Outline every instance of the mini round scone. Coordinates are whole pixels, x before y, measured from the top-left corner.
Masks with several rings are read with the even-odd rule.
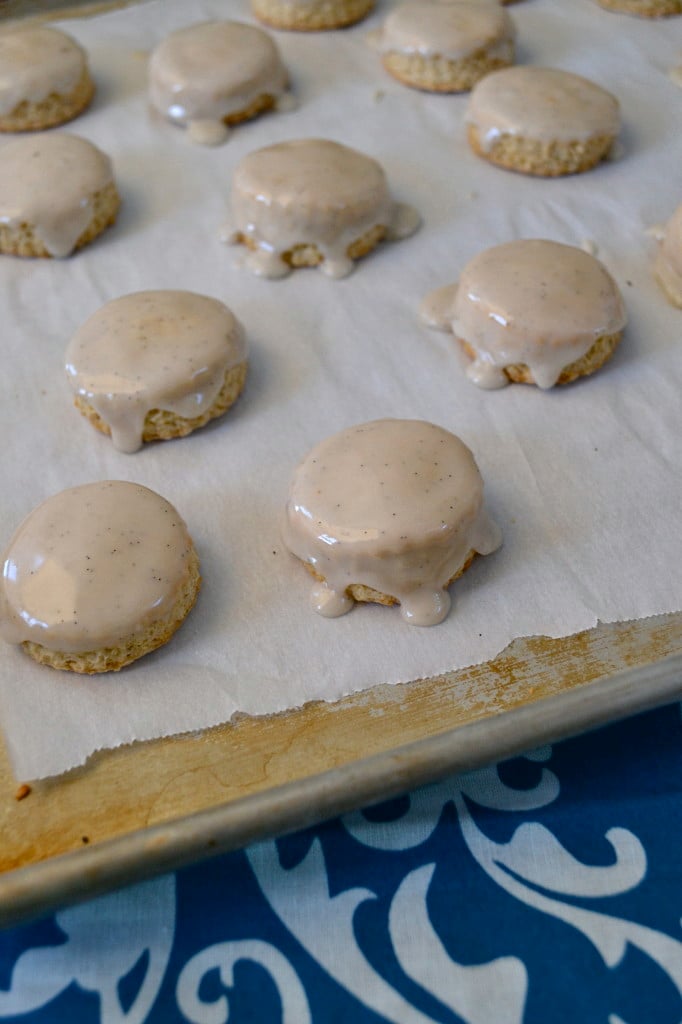
[[[242,391],[247,373],[247,348],[243,327],[227,307],[218,300],[186,291],[137,292],[108,302],[85,322],[70,341],[66,355],[66,368],[77,409],[100,431],[111,436],[118,451],[136,452],[144,442],[183,437],[226,412]]]
[[[218,144],[227,137],[230,125],[240,123],[274,107],[286,91],[288,78],[275,43],[262,29],[234,21],[211,21],[193,25],[171,33],[153,50],[149,66],[149,90],[152,106],[167,119],[186,128],[191,139],[202,144]]]
[[[284,277],[292,268],[318,266],[326,275],[336,278],[346,276],[353,268],[353,262],[368,253],[381,241],[407,237],[418,228],[420,220],[414,208],[392,201],[385,174],[378,162],[356,150],[328,140],[305,139],[276,144],[250,153],[238,164],[233,177],[231,196],[231,222],[223,237],[230,243],[247,247],[246,266],[256,274],[271,278]]]
[[[546,240],[521,240],[496,246],[479,253],[465,266],[458,283],[436,290],[426,297],[421,308],[422,319],[431,327],[452,331],[472,361],[467,370],[468,379],[482,388],[495,389],[512,382],[537,384],[543,390],[593,373],[610,357],[621,338],[626,316],[619,288],[599,259],[578,248]]]
[[[89,141],[68,133],[50,132],[13,140],[0,148],[0,253],[29,257],[65,257],[93,240],[115,221],[120,203],[109,158]]]
[[[645,18],[658,18],[682,14],[682,0],[597,0],[604,9]]]
[[[536,67],[518,66],[500,70],[485,76],[472,90],[465,118],[470,146],[476,154],[501,167],[532,175],[552,177],[588,171],[606,157],[620,129],[619,103],[612,94],[585,78],[565,71]]]
[[[61,31],[40,25],[20,25],[0,30],[0,131],[15,132],[42,130],[70,121],[86,108],[94,95],[94,84],[89,72],[86,53],[75,40]]]
[[[682,308],[682,204],[675,211],[665,227],[665,231],[654,264],[654,274],[667,297],[673,305]]]
[[[0,584],[0,635],[7,642],[20,645],[34,660],[54,668],[82,673],[114,672],[167,642],[182,623],[195,602],[201,584],[198,557],[184,522],[173,506],[160,495],[138,484],[121,481],[105,481],[75,487],[58,493],[34,509],[21,524],[2,556],[3,574]]]
[[[433,92],[454,92],[470,90],[484,75],[513,63],[515,30],[510,16],[497,3],[484,3],[479,0],[455,0],[447,4],[439,0],[407,0],[391,11],[382,27],[370,40],[380,52],[385,69],[405,85]]]
[[[483,483],[471,451],[459,438],[439,426],[419,420],[383,419],[351,427],[319,443],[296,468],[290,487],[283,530],[285,544],[317,578],[311,596],[312,607],[323,616],[334,617],[349,611],[355,601],[400,604],[402,618],[414,625],[435,625],[446,617],[451,605],[447,587],[467,569],[476,553],[489,554],[501,544],[501,533],[483,508]]]
[[[256,17],[265,24],[278,29],[301,31],[313,31],[332,30],[346,27],[361,20],[373,9],[375,0],[251,0],[251,7]]]

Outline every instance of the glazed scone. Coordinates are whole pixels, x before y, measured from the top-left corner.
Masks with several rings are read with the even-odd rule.
[[[218,300],[186,291],[143,291],[110,301],[86,321],[69,343],[66,355],[66,369],[77,409],[100,431],[111,436],[115,447],[122,452],[136,452],[144,442],[183,437],[226,412],[242,391],[247,373],[247,349],[243,327],[226,306]]]
[[[447,616],[451,604],[447,587],[467,569],[476,553],[489,554],[501,544],[501,534],[483,508],[483,483],[471,451],[460,439],[439,426],[419,420],[383,419],[351,427],[319,443],[296,468],[290,487],[283,529],[285,545],[317,578],[311,596],[312,607],[323,616],[336,617],[350,610],[354,601],[400,604],[401,616],[409,623],[422,626],[438,624]]]
[[[21,524],[2,556],[3,574],[0,586],[0,635],[7,642],[20,645],[34,660],[54,668],[82,673],[114,672],[167,642],[191,610],[201,583],[197,554],[183,520],[171,504],[155,492],[138,484],[120,481],[105,481],[75,487],[58,493],[34,509]]]
[[[272,278],[284,277],[294,268],[318,266],[328,276],[338,278],[351,273],[354,261],[369,253],[380,241],[407,237],[417,229],[421,220],[413,208],[394,202],[390,195],[384,171],[376,161],[356,150],[328,140],[305,139],[276,144],[251,153],[240,162],[234,172],[231,195],[231,221],[223,235],[224,241],[247,247],[245,263],[257,275]]]
[[[598,0],[599,4],[604,8],[609,10],[645,18],[659,18],[682,14],[682,0]]]
[[[89,141],[67,133],[43,133],[11,141],[0,148],[0,253],[29,257],[65,257],[93,240],[115,221],[120,203],[109,158]]]
[[[95,86],[89,72],[86,53],[75,40],[61,31],[40,25],[20,25],[0,30],[0,131],[13,132],[41,130],[68,122],[82,112],[89,104],[94,94]]]
[[[666,226],[654,264],[654,275],[671,303],[682,309],[682,204],[675,211]]]
[[[378,32],[370,35],[370,42],[380,51],[385,69],[403,84],[426,91],[455,92],[470,90],[485,74],[513,63],[515,30],[510,16],[497,3],[485,3],[480,0],[458,0],[448,3],[437,0],[408,0],[393,9]]]
[[[595,372],[610,356],[620,340],[627,320],[619,288],[600,260],[578,248],[546,240],[522,240],[495,246],[480,253],[465,266],[458,283],[436,290],[426,297],[421,308],[422,320],[434,328],[452,331],[472,361],[466,371],[469,379],[480,387],[493,390],[512,382],[537,384],[543,390]]]
[[[472,90],[465,118],[469,143],[476,154],[501,167],[532,175],[551,177],[583,172],[592,168],[607,156],[620,129],[619,103],[612,94],[585,78],[565,71],[535,67],[513,67],[494,72],[480,81]]]
[[[374,0],[251,0],[252,11],[260,21],[272,27],[279,29],[299,31],[319,31],[343,28],[362,20],[374,7]]]
[[[262,29],[234,21],[210,21],[180,29],[167,36],[152,52],[149,67],[149,93],[152,106],[168,120],[186,128],[191,139],[202,144],[218,144],[228,137],[229,127],[275,107],[286,93],[288,77],[275,43]]]

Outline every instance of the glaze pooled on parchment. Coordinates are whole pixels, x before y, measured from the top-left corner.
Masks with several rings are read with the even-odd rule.
[[[197,143],[211,145],[224,141],[229,131],[225,120],[232,116],[249,112],[256,102],[269,100],[273,106],[286,92],[288,77],[275,44],[268,34],[261,29],[235,21],[211,21],[190,26],[171,33],[153,50],[149,67],[149,88],[152,105],[166,118],[187,128],[189,137]]]
[[[385,419],[351,427],[319,443],[296,468],[290,488],[283,530],[285,543],[292,553],[311,566],[324,581],[314,585],[311,599],[314,609],[329,618],[348,612],[354,603],[346,590],[358,583],[400,601],[402,618],[414,625],[433,625],[445,619],[451,603],[446,586],[464,568],[473,551],[487,555],[501,544],[501,533],[483,509],[483,483],[472,453],[457,437],[442,428],[424,421]]]
[[[380,30],[369,34],[369,41],[381,54],[392,53],[430,57],[439,56],[454,61],[471,56],[482,49],[488,57],[497,57],[508,62],[513,61],[515,30],[511,17],[496,3],[485,3],[480,0],[456,0],[446,3],[441,0],[408,0],[391,10]]]
[[[585,78],[562,70],[528,66],[518,66],[493,72],[482,79],[472,90],[464,121],[477,130],[479,143],[485,152],[502,137],[509,135],[545,142],[556,140],[568,142],[583,142],[596,137],[617,135],[620,128],[619,102],[612,94]]]
[[[138,484],[119,481],[104,481],[64,490],[41,504],[22,522],[2,557],[3,575],[0,590],[0,637],[10,643],[34,642],[52,651],[85,652],[116,646],[121,640],[143,632],[150,624],[164,618],[172,608],[187,577],[187,561],[193,547],[184,522],[172,505],[158,494]]]
[[[121,451],[133,452],[141,448],[145,417],[153,409],[162,409],[184,418],[198,417],[212,406],[223,385],[226,373],[246,359],[246,340],[241,325],[228,308],[218,300],[186,291],[161,290],[135,293],[113,300],[98,310],[76,333],[67,347],[66,368],[72,388],[88,402],[110,429],[114,446]]]
[[[92,143],[78,136],[62,132],[45,132],[13,140],[0,148],[0,223],[17,230],[23,223],[31,225],[35,234],[53,257],[64,257],[69,255],[92,219],[95,195],[114,182],[110,159]]]
[[[655,260],[654,269],[655,274],[669,299],[674,305],[682,308],[682,204],[675,211],[663,230],[660,247]]]
[[[542,388],[550,388],[556,383],[563,369],[584,356],[599,338],[617,333],[625,327],[626,317],[619,289],[604,266],[593,256],[579,248],[545,240],[520,240],[496,246],[481,252],[465,266],[458,283],[436,290],[426,297],[421,308],[421,317],[430,326],[451,331],[474,351],[476,357],[467,369],[467,377],[480,387],[494,389],[509,383],[503,367],[522,364],[529,368],[536,384]]]
[[[248,244],[246,264],[257,275],[273,278],[285,276],[292,268],[282,257],[298,246],[316,246],[323,258],[319,268],[330,277],[344,277],[353,270],[353,259],[348,254],[348,248],[377,226],[385,228],[387,238],[403,238],[413,233],[421,222],[414,208],[394,202],[390,195],[385,174],[378,162],[351,148],[329,140],[305,139],[276,144],[248,154],[238,165],[234,173],[231,196],[231,222],[224,235],[226,242]]]
[[[76,89],[87,69],[86,54],[74,39],[60,31],[40,25],[17,25],[0,30],[0,115],[10,114],[23,102],[40,103],[52,94],[63,96],[70,94]]]

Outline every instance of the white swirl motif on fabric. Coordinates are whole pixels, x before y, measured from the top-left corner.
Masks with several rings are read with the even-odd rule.
[[[381,1017],[399,1024],[432,1024],[432,1019],[413,1006],[374,970],[360,949],[354,933],[353,920],[357,907],[366,900],[377,898],[369,889],[355,888],[331,897],[322,847],[316,838],[305,858],[292,869],[282,868],[275,840],[259,844],[246,852],[262,892],[279,918],[307,951],[336,981]]]
[[[230,988],[234,986],[234,967],[237,962],[247,960],[260,964],[269,972],[278,989],[282,1007],[281,1024],[311,1024],[311,1015],[305,991],[296,973],[282,953],[270,944],[259,940],[242,940],[219,943],[209,947],[197,954],[185,965],[179,977],[176,989],[177,1004],[184,1017],[193,1024],[226,1024],[229,1019],[229,1004],[227,996],[223,995],[210,1004],[202,1000],[199,993],[201,982],[207,972],[215,969],[219,970],[222,984]]]
[[[84,990],[100,996],[100,1024],[143,1024],[158,994],[167,968],[174,936],[175,916],[175,877],[171,875],[58,912],[54,919],[67,938],[63,944],[32,948],[21,954],[13,968],[9,991],[0,991],[0,1018],[29,1013],[48,1004],[74,983]],[[136,965],[146,952],[148,960],[143,980],[130,1007],[124,1011],[118,992],[118,984]]]
[[[427,893],[435,867],[431,864],[413,871],[403,880],[392,901],[389,917],[389,931],[396,956],[405,974],[470,1024],[521,1024],[527,989],[527,973],[522,961],[513,956],[502,957],[488,963],[463,966],[452,960],[437,935],[429,919],[426,902]]]
[[[497,844],[484,835],[474,822],[460,793],[455,795],[455,802],[463,837],[472,856],[489,877],[509,893],[528,905],[561,920],[579,930],[595,947],[608,967],[613,968],[619,965],[629,944],[638,948],[655,962],[668,976],[682,997],[682,943],[663,933],[631,921],[574,906],[555,899],[525,884],[537,885],[553,894],[599,896],[621,894],[637,886],[644,876],[646,865],[645,853],[637,837],[626,829],[611,829],[605,834],[616,854],[616,862],[609,867],[591,868],[574,861],[553,836],[553,845],[529,863],[527,859],[527,832],[519,844],[515,842],[518,829],[508,844]],[[570,863],[569,872],[576,870],[577,891],[562,874]],[[551,861],[557,850],[562,850],[559,860]],[[542,864],[546,852],[547,860]]]
[[[516,790],[503,782],[495,765],[411,794],[404,812],[392,821],[371,821],[362,811],[346,815],[342,821],[349,834],[362,845],[388,852],[410,851],[425,843],[437,828],[445,805],[454,804],[464,841],[472,857],[487,876],[514,898],[579,930],[594,945],[609,969],[619,965],[629,944],[644,952],[666,974],[682,996],[682,942],[635,922],[579,907],[558,897],[601,898],[623,894],[637,887],[646,876],[646,854],[639,839],[626,828],[610,828],[605,835],[613,850],[614,862],[606,866],[585,864],[572,856],[546,827],[538,822],[521,823],[507,843],[497,843],[487,837],[474,822],[466,801],[496,811],[527,812],[549,806],[560,793],[557,775],[543,767],[535,787]],[[359,1001],[395,1024],[421,1024],[429,1019],[382,978],[367,961],[355,936],[353,920],[358,905],[376,895],[366,889],[352,889],[331,898],[322,846],[316,838],[304,860],[290,870],[281,867],[276,842],[262,844],[247,853],[262,891],[281,920],[321,967]],[[394,952],[403,972],[426,992],[459,1015],[466,1024],[522,1024],[528,982],[525,966],[515,956],[504,956],[485,964],[461,965],[451,959],[430,923],[426,901],[435,865],[428,864],[409,873],[396,891],[389,912],[389,933]],[[552,748],[544,747],[527,755],[527,760],[539,763],[549,759]],[[306,906],[302,906],[299,893],[306,891]],[[314,905],[315,915],[305,912]]]

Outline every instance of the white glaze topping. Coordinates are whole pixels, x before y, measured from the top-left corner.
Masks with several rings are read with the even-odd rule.
[[[676,306],[682,307],[682,204],[676,210],[666,226],[659,250],[655,262],[655,272],[669,297]]]
[[[252,152],[240,162],[234,173],[231,197],[231,223],[227,241],[236,242],[242,234],[256,247],[246,257],[247,266],[258,275],[272,278],[286,275],[291,268],[280,257],[296,245],[313,243],[323,255],[322,271],[332,277],[343,277],[353,269],[353,261],[347,255],[348,247],[373,227],[380,225],[388,229],[388,238],[403,238],[414,232],[419,224],[419,215],[410,207],[395,203],[390,196],[384,171],[376,161],[353,149],[328,140],[306,139],[281,143]]]
[[[86,70],[86,56],[79,44],[65,33],[44,26],[26,25],[3,29],[0,33],[0,115],[9,114],[24,101],[37,104],[54,93],[64,96],[73,92]]]
[[[332,617],[348,611],[353,603],[345,591],[351,584],[363,584],[400,601],[402,618],[414,625],[434,625],[447,616],[451,600],[445,587],[463,566],[471,550],[486,555],[501,544],[500,530],[490,521],[483,507],[483,484],[471,451],[456,437],[440,427],[422,421],[386,419],[349,428],[318,444],[297,467],[291,485],[285,513],[284,538],[287,547],[300,559],[310,564],[325,582],[314,586],[310,601],[317,612]]]
[[[508,14],[495,3],[483,3],[479,0],[461,0],[445,3],[440,0],[408,0],[391,11],[377,37],[377,48],[383,53],[396,53],[426,57],[440,56],[454,61],[471,56],[480,50],[507,60],[513,60],[514,25]]]
[[[153,50],[149,67],[149,88],[152,105],[163,115],[174,122],[188,127],[191,139],[202,144],[215,144],[224,140],[228,131],[223,119],[245,110],[258,98],[266,95],[277,99],[286,91],[287,74],[274,41],[261,29],[234,21],[213,21],[197,24],[171,33]]]
[[[492,72],[476,84],[470,97],[465,120],[476,128],[482,148],[491,147],[501,136],[514,135],[540,141],[584,141],[601,135],[616,135],[620,127],[619,103],[614,96],[594,83],[580,76],[560,70],[526,66],[519,66]]]
[[[61,132],[46,132],[14,140],[0,147],[0,223],[17,229],[24,222],[33,226],[34,232],[53,257],[64,257],[71,253],[78,239],[91,221],[95,194],[114,181],[110,159],[90,142],[77,136]]]
[[[22,522],[2,557],[3,577],[0,586],[0,636],[9,643],[36,642],[50,650],[83,653],[117,645],[123,639],[131,637],[167,615],[186,581],[191,542],[184,522],[173,507],[158,494],[138,484],[119,481],[105,481],[64,490],[41,504]]]
[[[586,354],[599,337],[619,332],[625,325],[626,317],[619,289],[605,267],[593,256],[578,248],[544,240],[521,240],[493,247],[477,255],[463,270],[458,284],[439,289],[426,297],[420,315],[431,326],[449,329],[475,351],[476,357],[467,369],[467,376],[482,388],[498,388],[508,383],[503,367],[516,364],[527,364],[538,387],[549,388],[555,384],[563,369]]]
[[[163,409],[185,418],[199,417],[213,404],[223,384],[226,372],[246,359],[246,345],[243,328],[227,307],[215,299],[185,291],[145,291],[124,296],[108,303],[95,313],[75,334],[66,351],[66,368],[72,388],[88,402],[110,428],[114,445],[119,451],[134,452],[141,447],[145,416],[153,409]]]

